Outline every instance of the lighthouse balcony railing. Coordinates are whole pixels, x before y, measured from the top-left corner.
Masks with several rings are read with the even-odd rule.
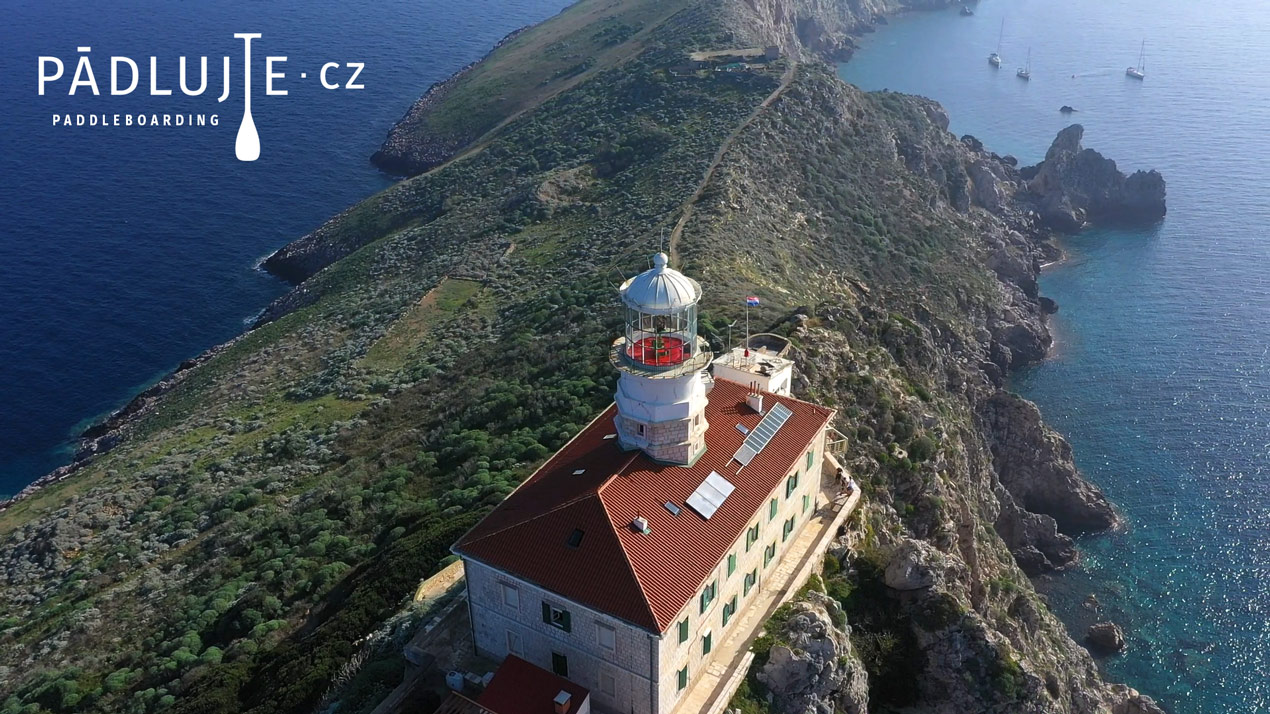
[[[623,336],[615,341],[610,351],[610,360],[616,367],[642,376],[669,378],[704,370],[710,365],[713,355],[703,341],[698,339],[691,350],[681,349],[687,345],[680,345],[680,352],[673,354],[663,354],[659,352],[651,352],[647,345],[640,343],[632,345]]]

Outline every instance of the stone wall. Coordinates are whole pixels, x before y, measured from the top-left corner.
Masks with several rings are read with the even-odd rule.
[[[657,636],[617,619],[563,599],[543,589],[467,558],[465,566],[474,640],[478,654],[500,662],[508,653],[508,631],[519,636],[521,647],[520,657],[551,672],[553,651],[568,658],[568,678],[590,690],[595,708],[600,711],[645,713],[651,711],[652,685],[650,677]],[[566,632],[542,621],[542,602],[568,610],[571,620],[571,632]],[[615,646],[611,651],[600,644],[598,634],[599,625],[611,627],[615,633]],[[519,608],[504,604],[502,588],[504,584],[517,588]]]

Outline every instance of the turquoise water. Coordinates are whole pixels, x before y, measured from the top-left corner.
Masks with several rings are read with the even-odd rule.
[[[1044,272],[1041,289],[1062,306],[1053,323],[1057,342],[1054,358],[1015,377],[1014,388],[1040,404],[1046,416],[1073,444],[1078,466],[1118,504],[1129,522],[1125,532],[1082,539],[1085,567],[1042,583],[1054,607],[1079,637],[1094,616],[1078,604],[1092,591],[1103,604],[1103,614],[1126,627],[1128,653],[1102,661],[1110,676],[1150,693],[1175,712],[1270,712],[1270,281],[1267,277],[1270,215],[1265,168],[1270,139],[1270,5],[1254,0],[1201,3],[1146,0],[993,1],[979,2],[975,17],[961,18],[954,11],[907,16],[871,36],[841,74],[867,89],[887,88],[931,96],[948,108],[953,132],[974,134],[994,149],[1032,163],[1041,157],[1058,129],[1075,120],[1086,126],[1085,143],[1116,159],[1123,169],[1160,168],[1168,181],[1169,216],[1159,226],[1135,231],[1092,229],[1065,241],[1071,259]],[[1147,79],[1138,83],[1123,76],[1147,39]],[[1002,71],[986,64],[1005,17]],[[1013,75],[1031,47],[1033,80],[1026,84]],[[1066,103],[1081,110],[1069,120],[1056,110]]]
[[[69,460],[74,435],[89,421],[123,404],[142,387],[212,345],[236,336],[285,286],[254,268],[259,259],[312,229],[335,213],[392,182],[367,162],[392,124],[427,87],[481,56],[508,31],[543,20],[570,4],[570,0],[315,0],[303,2],[128,0],[5,0],[0,40],[0,105],[4,106],[0,150],[0,498]],[[217,113],[222,120],[217,128],[54,128],[50,116],[56,112],[111,113]],[[262,32],[253,45],[253,114],[262,142],[261,159],[249,164],[235,160],[233,148],[242,107],[241,47],[234,32]],[[209,56],[208,97],[150,97],[148,57],[157,57],[160,88],[177,88],[177,57],[188,56],[193,86],[200,56]],[[327,61],[364,63],[360,90],[326,91],[316,83],[318,68]],[[132,57],[144,70],[135,94],[110,97],[110,56]],[[66,96],[80,46],[89,46],[100,98],[83,88],[75,98]],[[43,96],[37,96],[38,57],[51,54],[66,62],[65,79]],[[266,55],[287,56],[286,97],[263,95]],[[232,97],[218,105],[220,56],[233,59]]]

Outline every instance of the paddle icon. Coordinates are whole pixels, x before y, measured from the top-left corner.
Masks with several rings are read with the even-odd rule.
[[[251,39],[262,37],[261,33],[235,33],[233,37],[244,39],[244,102],[243,117],[236,137],[235,148],[236,157],[241,161],[248,162],[258,160],[260,153],[260,146],[259,137],[251,113],[250,45]]]

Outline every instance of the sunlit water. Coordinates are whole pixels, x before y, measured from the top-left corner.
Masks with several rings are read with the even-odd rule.
[[[1168,180],[1169,217],[1156,228],[1132,231],[1092,229],[1065,241],[1071,260],[1044,273],[1041,289],[1062,306],[1053,323],[1058,342],[1053,359],[1014,378],[1014,388],[1040,404],[1049,421],[1072,441],[1078,464],[1119,506],[1129,522],[1126,532],[1083,539],[1084,569],[1043,583],[1052,603],[1079,639],[1094,616],[1078,603],[1096,592],[1106,616],[1126,627],[1128,653],[1103,661],[1110,675],[1154,695],[1175,712],[1270,712],[1270,284],[1267,280],[1270,214],[1270,4],[1254,0],[1208,3],[1150,0],[984,0],[973,17],[959,17],[955,11],[907,16],[871,36],[841,74],[867,89],[887,88],[931,96],[948,108],[953,132],[974,134],[999,153],[1011,153],[1030,164],[1041,158],[1057,130],[1076,120],[1086,126],[1085,143],[1116,159],[1124,169],[1159,168]],[[1146,39],[1147,79],[1140,83],[1124,76]],[[987,65],[1004,16],[1003,69]],[[1031,47],[1032,82],[1014,77]],[[1067,119],[1057,111],[1064,103],[1081,110]]]
[[[69,438],[84,421],[109,411],[186,358],[234,335],[286,286],[253,268],[262,257],[320,224],[327,217],[390,183],[367,162],[390,126],[427,87],[481,56],[508,31],[544,19],[569,4],[569,0],[319,0],[308,2],[125,0],[6,0],[0,37],[0,106],[4,107],[0,144],[0,495],[12,493],[68,459]],[[54,112],[166,112],[218,113],[222,122],[215,128],[54,128]],[[67,97],[79,46],[90,46],[94,72],[104,94],[109,92],[111,55],[128,56],[145,70],[133,95],[93,98],[86,87]],[[253,44],[252,114],[262,143],[260,160],[240,163],[233,152],[242,112],[242,43],[234,32],[261,32]],[[327,61],[364,63],[363,90],[327,91],[318,84],[317,71]],[[212,99],[183,97],[177,85],[177,57],[187,56],[192,70],[208,55]],[[263,57],[287,55],[287,97],[264,96]],[[37,57],[54,55],[66,62],[66,80],[37,97]],[[224,104],[214,102],[221,90],[219,57],[231,56],[234,88]],[[149,97],[149,56],[159,58],[159,88],[177,89],[173,97]],[[327,79],[341,82],[350,76],[344,67]]]

